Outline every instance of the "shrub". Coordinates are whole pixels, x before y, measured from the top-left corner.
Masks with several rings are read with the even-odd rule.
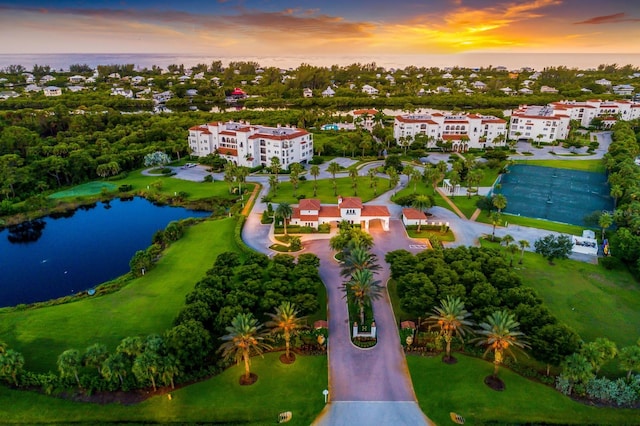
[[[608,270],[613,270],[622,269],[624,266],[621,260],[616,257],[612,256],[605,256],[607,257],[602,257],[598,259],[598,263],[603,267]]]
[[[203,180],[203,182],[208,183],[214,182],[213,181],[213,176],[211,175],[206,175]]]
[[[589,381],[586,386],[586,392],[589,398],[606,403],[612,403],[619,406],[628,406],[634,404],[638,399],[638,393],[622,379],[612,380],[602,377],[600,378],[594,378]]]
[[[121,192],[127,192],[132,190],[133,189],[132,185],[128,184],[123,184],[119,186],[118,191]]]

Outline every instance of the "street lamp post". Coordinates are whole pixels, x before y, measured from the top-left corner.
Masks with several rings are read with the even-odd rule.
[[[324,391],[323,389],[324,400],[325,404],[327,403],[328,399],[329,392],[326,388]]]

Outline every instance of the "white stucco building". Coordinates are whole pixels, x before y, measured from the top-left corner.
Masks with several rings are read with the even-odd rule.
[[[451,142],[453,151],[465,151],[471,148],[482,148],[497,144],[504,145],[507,129],[505,120],[492,116],[485,116],[474,114],[453,114],[445,112],[437,112],[429,114],[408,114],[396,116],[394,123],[394,137],[398,143],[402,137],[413,141],[418,134],[424,135],[434,142],[441,141]]]
[[[618,119],[629,120],[640,118],[640,103],[623,100],[611,101],[589,100],[584,102],[568,101],[553,102],[545,106],[534,106],[522,105],[511,113],[509,139],[513,140],[521,138],[531,139],[535,141],[550,143],[558,139],[567,139],[570,127],[570,120],[577,120],[582,127],[589,127],[594,118],[602,118],[605,129],[611,127]]]
[[[299,205],[293,207],[293,213],[290,222],[293,225],[307,226],[317,228],[319,225],[327,223],[336,225],[342,221],[347,221],[352,224],[361,225],[362,229],[368,230],[372,221],[379,220],[384,231],[389,231],[389,226],[390,214],[388,208],[383,205],[364,205],[359,197],[342,197],[338,196],[338,205],[322,205],[318,199],[304,199],[300,201]]]
[[[292,163],[305,163],[313,158],[313,135],[305,130],[290,126],[283,126],[271,127],[256,125],[252,125],[247,121],[235,122],[231,121],[226,123],[214,122],[192,127],[189,130],[189,146],[193,154],[197,156],[205,156],[217,152],[224,158],[231,161],[240,166],[253,167],[261,165],[269,166],[273,157],[278,157],[283,168],[287,168]]]

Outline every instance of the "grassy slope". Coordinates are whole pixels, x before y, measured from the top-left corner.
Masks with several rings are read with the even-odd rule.
[[[289,365],[281,364],[278,359],[279,353],[271,353],[262,358],[252,358],[252,371],[260,377],[253,386],[240,386],[237,381],[243,370],[241,366],[235,366],[214,378],[172,392],[172,401],[165,396],[156,396],[140,404],[127,406],[116,404],[102,405],[86,403],[77,403],[29,392],[10,390],[0,385],[0,400],[3,406],[1,422],[30,424],[39,423],[49,423],[68,424],[78,422],[89,424],[119,422],[155,423],[160,422],[203,423],[239,423],[251,425],[275,424],[279,412],[292,411],[293,415],[290,425],[309,425],[324,407],[322,390],[327,388],[327,358],[323,356],[298,356],[296,363]]]
[[[92,343],[99,342],[106,344],[112,351],[123,337],[163,332],[169,326],[184,302],[184,297],[211,266],[219,253],[237,249],[232,237],[235,224],[233,218],[206,222],[187,229],[185,237],[171,246],[155,268],[142,277],[132,281],[119,292],[93,299],[84,299],[77,302],[38,309],[0,313],[0,338],[25,355],[27,369],[37,371],[56,370],[56,357],[66,349],[73,348],[83,350]]]
[[[558,232],[573,235],[581,236],[583,230],[588,229],[587,227],[556,222],[508,214],[502,214],[502,225],[506,221],[509,226],[517,225]],[[492,223],[486,211],[482,211],[480,215],[477,217],[476,221],[490,224]]]
[[[615,425],[638,424],[638,410],[598,408],[577,403],[548,387],[528,380],[504,368],[500,370],[499,375],[506,384],[506,390],[502,392],[493,391],[483,383],[483,379],[493,371],[493,365],[487,361],[456,354],[459,362],[454,365],[443,364],[439,356],[431,358],[411,356],[407,359],[419,405],[429,418],[440,425],[451,424],[449,412],[455,412],[465,417],[468,424],[481,424],[492,422],[507,424],[541,423],[578,424],[610,424]]]
[[[599,266],[571,260],[556,261],[554,266],[550,266],[541,256],[533,253],[526,253],[524,263],[520,271],[524,284],[536,289],[553,314],[576,330],[584,340],[589,341],[599,337],[606,337],[614,341],[621,347],[634,344],[640,336],[640,286],[628,271],[608,271]]]
[[[593,172],[605,172],[605,166],[603,161],[598,159],[587,159],[583,160],[517,160],[513,162],[516,164],[523,164],[547,167],[551,167],[564,169],[579,170]]]
[[[337,204],[337,198],[334,194],[332,179],[318,179],[317,197],[313,197],[313,177],[307,176],[308,181],[301,181],[296,194],[303,195],[307,198],[318,198],[322,203],[333,204]],[[293,185],[289,182],[281,182],[278,187],[277,196],[273,197],[272,203],[279,203],[286,202],[292,204],[296,204],[300,201],[293,197]],[[358,178],[357,197],[361,198],[363,202],[369,201],[375,197],[373,188],[370,188],[370,178],[361,176]],[[352,182],[351,178],[345,177],[336,177],[337,189],[337,194],[346,197],[356,196],[352,187]],[[377,192],[378,196],[388,190],[388,179],[382,178],[378,178]]]

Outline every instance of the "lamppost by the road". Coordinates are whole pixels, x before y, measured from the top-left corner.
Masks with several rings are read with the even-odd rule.
[[[328,399],[329,392],[326,388],[324,391],[323,389],[324,400],[325,404],[327,403]]]

